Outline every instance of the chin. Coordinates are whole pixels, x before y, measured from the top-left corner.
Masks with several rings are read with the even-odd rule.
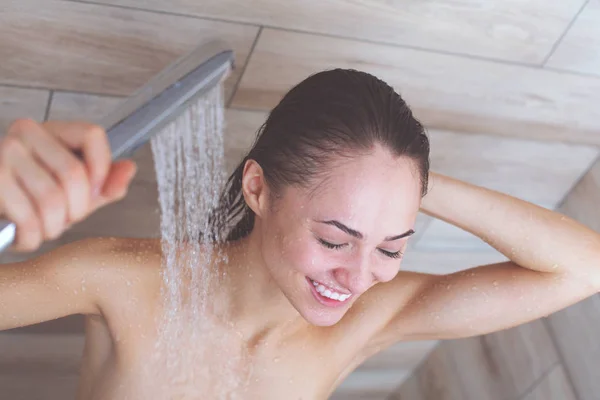
[[[328,327],[336,325],[342,318],[344,314],[338,315],[323,314],[317,313],[319,312],[315,310],[311,310],[306,313],[301,314],[307,322],[314,326],[321,327]]]

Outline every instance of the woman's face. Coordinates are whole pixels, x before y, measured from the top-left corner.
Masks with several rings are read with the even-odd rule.
[[[315,187],[304,189],[288,187],[274,206],[257,217],[256,232],[261,237],[262,255],[271,276],[291,303],[306,320],[314,325],[327,326],[337,323],[356,299],[374,285],[392,280],[397,274],[405,247],[412,232],[421,201],[421,183],[415,164],[407,158],[395,158],[384,148],[376,148],[370,155],[347,159],[340,159],[331,170],[327,178]]]

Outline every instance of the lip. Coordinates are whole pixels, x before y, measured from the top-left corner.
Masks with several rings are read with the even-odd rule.
[[[310,286],[311,292],[317,301],[321,304],[327,307],[333,308],[337,308],[345,306],[350,300],[353,296],[352,295],[345,300],[341,301],[330,299],[321,295],[317,292],[316,288],[310,279],[310,278],[306,277],[307,284]]]

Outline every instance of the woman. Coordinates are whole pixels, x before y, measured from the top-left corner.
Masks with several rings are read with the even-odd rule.
[[[423,129],[401,97],[385,83],[366,73],[348,70],[332,70],[313,75],[291,90],[271,113],[252,149],[230,178],[223,200],[233,202],[227,210],[230,221],[242,217],[222,247],[229,258],[227,282],[222,289],[241,345],[252,350],[253,376],[247,383],[245,398],[278,399],[291,395],[304,399],[325,399],[349,372],[374,353],[398,341],[468,337],[497,331],[540,318],[597,293],[600,286],[600,235],[561,215],[509,196],[429,172],[429,144]],[[0,269],[0,330],[75,314],[86,314],[86,344],[79,395],[83,399],[136,398],[136,391],[128,382],[149,356],[160,308],[160,241],[119,238],[97,238],[69,244],[35,260],[4,266]],[[69,224],[87,217],[94,209],[123,197],[136,168],[129,160],[111,164],[106,137],[100,128],[80,123],[50,122],[41,125],[25,120],[14,123],[0,145],[0,212],[18,224],[17,249],[34,249],[44,240],[56,238]],[[512,260],[443,276],[398,271],[419,210],[477,235]],[[68,149],[82,149],[86,162],[79,162]]]

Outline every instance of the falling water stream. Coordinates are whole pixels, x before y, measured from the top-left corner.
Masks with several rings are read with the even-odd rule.
[[[220,281],[227,269],[220,268],[227,262],[218,245],[224,237],[209,221],[210,211],[216,208],[225,181],[223,132],[224,122],[223,88],[219,85],[189,106],[185,112],[159,134],[154,137],[151,142],[157,176],[161,214],[161,240],[163,256],[163,290],[164,312],[159,323],[159,333],[153,361],[148,368],[154,368],[152,374],[162,382],[164,392],[159,394],[156,387],[152,388],[152,398],[203,399],[235,399],[244,379],[243,366],[243,351],[239,349],[239,337],[213,320],[214,304]],[[222,321],[227,315],[219,315]]]

